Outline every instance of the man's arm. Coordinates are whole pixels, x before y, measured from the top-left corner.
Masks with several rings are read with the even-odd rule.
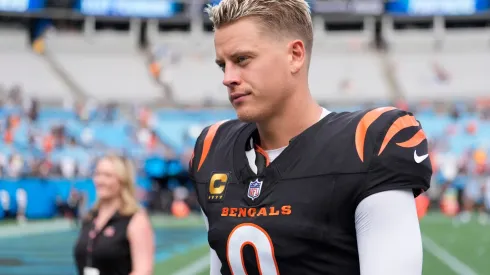
[[[423,252],[421,236],[414,197],[412,190],[390,190],[371,195],[362,200],[357,207],[355,213],[355,222],[358,246],[361,275],[418,275],[422,274]]]
[[[367,172],[362,183],[355,191],[355,222],[361,271],[361,275],[420,275],[422,271],[422,243],[415,201],[414,197],[429,189],[432,172],[432,167],[429,156],[428,142],[425,134],[420,124],[411,113],[393,108],[377,108],[366,113],[360,121],[357,129],[368,129],[365,143],[369,151],[358,151],[361,161],[367,164]]]
[[[221,275],[221,271],[220,273],[221,267],[221,262],[218,257],[216,252],[214,249],[210,248],[210,275]],[[203,216],[204,218],[207,231],[209,231],[209,223],[207,217],[203,211]]]

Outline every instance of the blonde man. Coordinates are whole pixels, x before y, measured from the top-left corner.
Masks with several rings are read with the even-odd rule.
[[[211,274],[314,275],[318,274],[409,275],[422,274],[422,246],[414,197],[428,189],[432,172],[428,154],[427,141],[421,127],[411,114],[391,107],[348,113],[333,113],[319,106],[311,96],[308,85],[308,73],[313,44],[312,23],[308,5],[304,0],[223,0],[218,5],[209,7],[207,11],[215,29],[216,64],[223,70],[223,84],[227,87],[229,99],[240,120],[220,122],[204,129],[197,141],[189,170],[197,190],[200,204],[206,217],[211,255]]]

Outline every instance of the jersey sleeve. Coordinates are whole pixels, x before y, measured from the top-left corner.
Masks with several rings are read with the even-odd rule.
[[[368,166],[366,181],[361,190],[357,203],[359,203],[365,198],[373,194],[385,191],[392,190],[411,189],[415,196],[429,189],[432,172],[432,167],[429,156],[428,141],[420,123],[411,113],[395,109],[378,119],[369,135],[373,135],[370,138],[374,143],[373,149]]]

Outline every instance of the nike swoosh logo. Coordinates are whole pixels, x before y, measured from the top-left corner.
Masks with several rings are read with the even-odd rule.
[[[414,159],[416,163],[420,163],[426,159],[429,155],[427,154],[420,156],[418,156],[416,150],[414,152]]]

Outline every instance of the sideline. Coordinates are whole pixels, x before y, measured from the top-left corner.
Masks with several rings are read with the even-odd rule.
[[[47,233],[51,233],[65,231],[75,229],[74,224],[67,220],[55,219],[56,220],[42,221],[36,221],[30,222],[28,221],[24,224],[11,224],[0,227],[0,239],[5,238],[25,236],[32,235],[39,235]]]
[[[172,274],[173,275],[196,275],[202,272],[209,267],[210,263],[209,256],[209,254],[205,254],[207,255],[200,258],[188,266]]]
[[[447,266],[456,273],[460,275],[479,275],[468,266],[452,255],[447,251],[441,247],[430,238],[424,235],[422,236],[423,244],[424,248],[436,257]]]
[[[207,242],[207,238],[201,237],[197,238],[189,243],[185,244],[178,244],[173,246],[169,249],[165,249],[158,251],[157,252],[155,256],[155,261],[156,263],[160,263],[168,260],[176,256],[176,254],[185,253],[193,249],[206,244]]]

